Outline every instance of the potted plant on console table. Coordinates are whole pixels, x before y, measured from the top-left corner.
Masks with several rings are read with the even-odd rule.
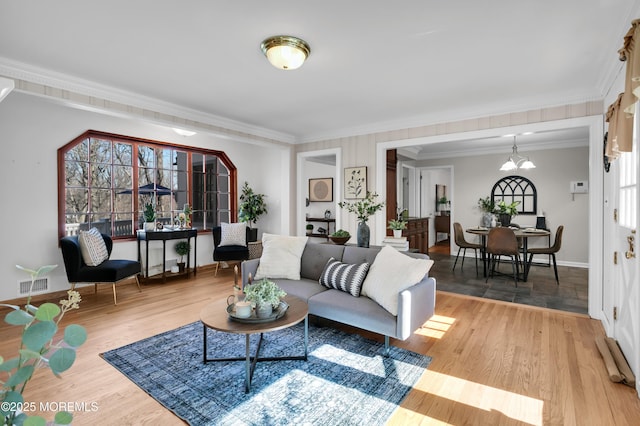
[[[357,231],[357,243],[358,247],[369,247],[370,235],[370,230],[367,221],[369,217],[384,207],[384,202],[377,202],[376,199],[379,194],[367,191],[365,198],[352,202],[347,202],[345,201],[338,203],[340,208],[345,208],[348,212],[355,213],[359,221]]]

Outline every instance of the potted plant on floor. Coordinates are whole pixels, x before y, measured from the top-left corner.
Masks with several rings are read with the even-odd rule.
[[[266,318],[271,316],[273,309],[277,308],[280,302],[280,298],[286,296],[286,292],[284,291],[274,282],[265,278],[246,286],[244,290],[246,296],[245,300],[250,302],[255,305],[256,315],[259,318]]]
[[[180,255],[180,260],[177,264],[180,273],[185,272],[185,267],[184,256],[189,254],[190,250],[190,246],[189,242],[185,240],[186,241],[180,241],[175,244],[174,249],[177,254]]]
[[[367,224],[368,218],[384,207],[384,202],[377,202],[378,194],[367,191],[365,198],[352,202],[345,201],[338,203],[340,208],[345,208],[348,212],[355,213],[359,222],[357,232],[357,245],[360,247],[369,247],[370,235],[370,230]]]
[[[253,227],[260,216],[267,213],[267,208],[264,199],[266,196],[263,194],[255,193],[252,188],[249,187],[248,182],[245,181],[240,197],[239,216],[240,221],[247,223],[250,229],[250,236],[249,241],[257,241],[257,229]]]
[[[388,229],[389,229],[393,230],[393,234],[394,238],[400,238],[402,235],[402,230],[406,229],[408,223],[402,220],[390,220],[389,223]]]

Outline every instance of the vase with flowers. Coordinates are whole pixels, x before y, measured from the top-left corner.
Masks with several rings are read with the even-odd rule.
[[[384,202],[378,202],[377,200],[378,194],[376,193],[367,191],[365,198],[352,202],[345,201],[338,203],[340,208],[345,208],[348,212],[356,214],[358,221],[359,221],[357,231],[357,245],[360,247],[369,247],[370,237],[370,230],[367,224],[369,217],[384,207]]]

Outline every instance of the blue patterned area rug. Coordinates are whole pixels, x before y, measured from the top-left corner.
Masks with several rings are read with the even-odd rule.
[[[389,358],[383,356],[383,344],[328,327],[309,327],[309,361],[271,361],[258,362],[254,374],[250,394],[244,392],[244,362],[217,362],[203,363],[203,326],[199,321],[102,354],[103,358],[163,405],[191,425],[279,425],[300,424],[337,425],[383,425],[415,384],[431,361],[430,357],[391,346]],[[304,355],[303,323],[290,328],[264,334],[260,357]],[[208,357],[243,357],[245,353],[245,336],[208,330]],[[260,335],[251,335],[252,354]]]

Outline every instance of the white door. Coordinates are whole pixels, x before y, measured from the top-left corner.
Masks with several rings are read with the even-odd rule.
[[[615,313],[613,321],[614,337],[618,342],[635,375],[640,377],[640,289],[639,258],[637,253],[639,200],[638,193],[639,168],[638,133],[635,129],[640,129],[640,114],[635,115],[633,151],[629,153],[623,153],[614,163],[611,171],[615,189],[615,202],[617,218],[614,228],[613,242],[618,264],[613,267],[615,286],[614,303]]]

